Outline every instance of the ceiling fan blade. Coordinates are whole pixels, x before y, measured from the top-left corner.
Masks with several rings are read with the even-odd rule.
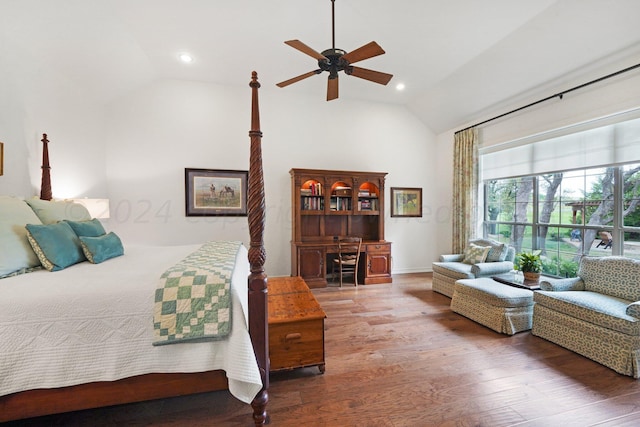
[[[298,76],[287,80],[276,84],[278,87],[282,88],[312,76],[318,74],[322,72],[321,68]]]
[[[373,41],[357,49],[342,56],[344,60],[351,64],[360,61],[373,57],[384,54],[386,52],[374,41]]]
[[[305,44],[299,40],[288,40],[290,41],[285,41],[285,45],[286,44],[318,60],[327,60],[327,58],[321,54]]]
[[[384,85],[388,84],[391,79],[394,75],[381,72],[363,68],[353,66],[346,70],[347,74],[367,80]]]
[[[329,77],[328,79],[327,94],[327,101],[333,100],[338,98],[338,78],[337,76],[333,78]]]

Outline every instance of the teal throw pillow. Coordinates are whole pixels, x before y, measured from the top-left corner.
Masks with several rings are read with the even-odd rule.
[[[106,234],[104,227],[98,219],[93,219],[86,221],[77,221],[65,220],[71,227],[78,237],[84,236],[89,237],[97,237]]]
[[[85,257],[92,263],[96,264],[101,263],[109,259],[120,256],[124,254],[124,249],[120,238],[115,233],[111,232],[110,233],[97,237],[87,237],[83,236],[79,237]]]
[[[28,240],[39,259],[43,267],[49,271],[56,271],[61,270],[69,266],[85,260],[83,252],[81,248],[79,239],[71,227],[65,222],[59,222],[54,224],[41,225],[29,224],[26,225]]]

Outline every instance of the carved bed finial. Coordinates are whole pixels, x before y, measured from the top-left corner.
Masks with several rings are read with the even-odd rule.
[[[50,170],[48,149],[48,145],[49,141],[47,138],[47,134],[43,134],[43,138],[41,140],[43,143],[43,150],[42,171],[41,186],[40,199],[45,200],[52,200],[52,194],[50,174]]]

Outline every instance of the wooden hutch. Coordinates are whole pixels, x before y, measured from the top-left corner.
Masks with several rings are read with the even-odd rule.
[[[384,186],[386,173],[303,169],[294,169],[290,170],[292,186],[292,248],[291,276],[301,276],[310,287],[325,287],[327,283],[327,275],[331,270],[331,262],[337,251],[337,241],[339,237],[354,236],[361,237],[363,241],[358,280],[360,284],[391,283],[391,243],[384,240]]]

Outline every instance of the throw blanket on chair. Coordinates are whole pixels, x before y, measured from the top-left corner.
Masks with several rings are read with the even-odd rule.
[[[236,258],[241,242],[213,241],[207,243],[162,274],[155,296],[154,315],[154,346],[189,341],[216,340],[227,336],[231,327],[231,278],[234,270]]]

